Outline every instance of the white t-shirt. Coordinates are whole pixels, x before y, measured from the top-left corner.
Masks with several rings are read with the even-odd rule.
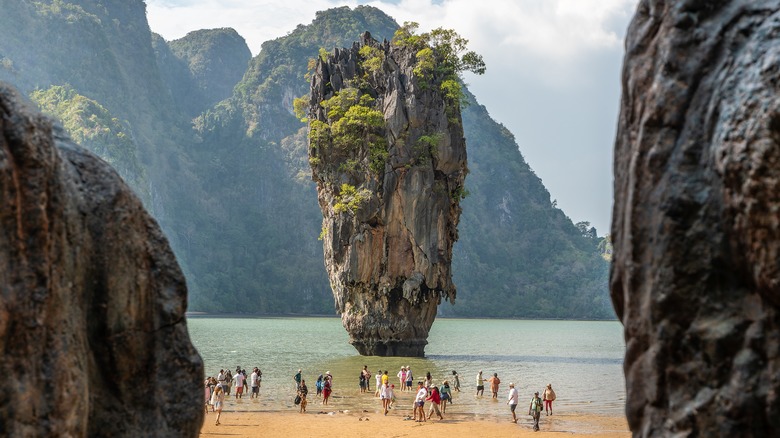
[[[428,394],[427,390],[423,387],[422,389],[421,387],[417,394],[415,399],[417,402],[424,401],[426,398]]]
[[[225,380],[224,374],[223,373],[219,373],[217,377],[217,381],[220,382],[224,382]]]
[[[255,372],[253,372],[250,376],[250,383],[252,387],[254,387],[258,386],[257,383],[258,374]]]
[[[508,397],[508,401],[510,405],[514,405],[518,404],[518,399],[519,395],[517,389],[513,387],[509,389]]]
[[[243,385],[245,377],[241,373],[237,373],[232,377],[235,379],[236,383],[236,387],[243,387]]]
[[[382,385],[380,389],[380,399],[385,399],[389,398],[387,395],[388,388],[386,385]]]
[[[375,377],[376,381],[376,385],[378,389],[382,384],[382,375],[381,373],[377,373]]]

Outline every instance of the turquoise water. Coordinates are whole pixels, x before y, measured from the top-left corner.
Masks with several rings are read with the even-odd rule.
[[[459,372],[462,391],[447,410],[461,414],[486,415],[506,415],[505,402],[509,383],[513,381],[520,392],[521,405],[536,391],[541,391],[550,382],[558,397],[554,407],[556,412],[598,413],[620,415],[624,413],[625,391],[622,364],[625,347],[621,325],[615,321],[556,321],[437,319],[431,330],[425,358],[361,357],[348,342],[348,338],[339,318],[234,318],[188,317],[190,336],[204,360],[207,375],[216,376],[220,368],[235,370],[236,366],[249,370],[256,366],[264,372],[260,400],[231,401],[226,408],[237,410],[290,410],[295,392],[292,377],[300,367],[313,396],[316,377],[329,370],[334,377],[334,389],[330,409],[375,411],[379,404],[373,396],[374,380],[371,384],[372,394],[360,394],[358,386],[359,372],[365,364],[374,374],[378,370],[388,370],[392,383],[399,384],[396,376],[401,366],[411,366],[416,381],[430,371],[436,383],[451,378],[453,369]],[[489,387],[485,397],[475,397],[475,376],[480,369],[487,378],[496,372],[502,381],[498,401],[491,400]]]

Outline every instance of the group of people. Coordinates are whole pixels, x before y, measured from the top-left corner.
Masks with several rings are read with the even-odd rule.
[[[548,384],[543,393],[543,399],[539,397],[539,391],[535,392],[530,402],[529,406],[528,415],[532,416],[533,420],[533,431],[539,431],[540,429],[539,423],[542,409],[542,403],[544,403],[544,408],[548,416],[553,414],[552,409],[552,402],[556,399],[556,395],[550,383]],[[517,420],[515,411],[519,400],[519,394],[514,384],[510,382],[507,403],[509,405],[513,420],[516,424]]]
[[[322,397],[322,404],[327,406],[333,387],[333,377],[329,370],[323,374],[320,374],[315,384],[317,397]],[[305,414],[307,403],[308,388],[305,381],[302,377],[302,369],[298,369],[298,372],[293,377],[296,387],[296,393],[295,404],[299,406],[299,411]]]
[[[205,412],[209,413],[209,407],[211,407],[211,411],[217,413],[215,424],[220,425],[220,419],[226,396],[230,395],[234,382],[235,384],[235,399],[243,398],[244,390],[248,385],[251,389],[250,398],[259,398],[259,389],[262,379],[262,373],[260,369],[255,367],[247,379],[247,370],[237,367],[234,375],[227,369],[221,369],[216,377],[207,377],[204,382]]]

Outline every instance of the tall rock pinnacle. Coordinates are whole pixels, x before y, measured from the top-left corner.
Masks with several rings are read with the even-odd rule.
[[[322,213],[325,263],[333,290],[337,309],[356,349],[363,355],[396,356],[423,356],[428,334],[442,297],[454,301],[456,290],[451,277],[452,246],[457,239],[457,226],[461,210],[459,203],[464,193],[464,179],[467,172],[466,147],[461,123],[459,83],[456,93],[447,93],[447,78],[437,66],[435,53],[406,44],[378,43],[366,32],[360,42],[318,60],[312,80],[309,107],[310,162]]]

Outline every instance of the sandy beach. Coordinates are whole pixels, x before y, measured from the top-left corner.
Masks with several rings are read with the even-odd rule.
[[[540,422],[541,430],[536,434],[532,429],[531,416],[521,415],[517,424],[512,423],[508,412],[506,418],[488,417],[479,418],[466,414],[446,414],[444,420],[433,418],[424,423],[418,423],[408,418],[409,412],[392,411],[386,416],[376,412],[365,413],[331,411],[326,414],[312,406],[304,415],[296,411],[284,412],[223,412],[219,427],[214,424],[215,414],[210,412],[206,417],[200,436],[205,437],[231,436],[236,437],[422,437],[438,436],[472,438],[481,436],[498,437],[528,437],[552,434],[569,437],[583,437],[626,438],[631,436],[625,418],[619,417],[570,414],[547,416],[543,414]]]
[[[503,398],[496,405],[493,414],[481,415],[461,411],[463,405],[449,405],[442,421],[435,416],[422,424],[411,419],[411,403],[414,396],[410,393],[399,393],[398,403],[384,416],[381,410],[379,400],[367,394],[362,408],[346,408],[342,400],[335,398],[329,406],[323,406],[317,396],[310,397],[306,413],[299,413],[299,409],[290,402],[286,408],[276,409],[262,408],[258,402],[245,399],[237,402],[232,396],[226,400],[226,406],[221,416],[219,426],[215,425],[216,413],[208,412],[200,436],[265,437],[429,437],[434,435],[472,438],[480,436],[499,437],[516,437],[546,435],[553,433],[561,436],[581,437],[627,438],[631,436],[626,419],[621,415],[602,415],[569,411],[566,407],[557,409],[551,417],[542,412],[539,434],[532,431],[532,418],[527,414],[528,406],[520,404],[517,409],[518,423],[512,423],[509,409]],[[426,404],[426,413],[430,404]]]

